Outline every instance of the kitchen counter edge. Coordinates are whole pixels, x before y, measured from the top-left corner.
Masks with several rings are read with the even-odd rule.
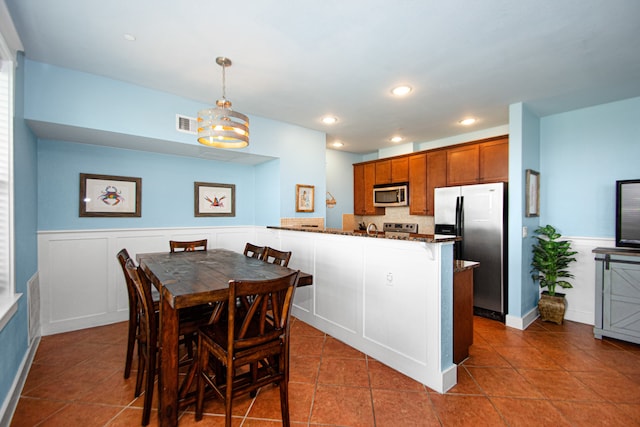
[[[311,227],[291,227],[267,226],[268,229],[274,229],[292,231],[308,232],[326,234],[362,237],[383,239],[400,240],[430,243],[441,243],[458,241],[462,239],[456,236],[425,234],[415,234],[411,233],[406,236],[401,236],[395,235],[387,236],[382,231],[369,236],[366,232],[349,231],[336,229],[327,229]]]
[[[459,260],[455,260],[454,263],[454,273],[458,273],[467,270],[476,268],[480,266],[480,263],[475,261]]]

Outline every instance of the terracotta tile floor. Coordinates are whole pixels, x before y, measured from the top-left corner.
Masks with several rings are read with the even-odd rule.
[[[439,394],[404,376],[298,320],[294,320],[292,326],[290,405],[291,420],[294,426],[590,426],[640,426],[640,346],[610,339],[594,340],[591,326],[566,321],[562,326],[537,321],[525,331],[510,329],[497,322],[481,318],[474,318],[474,342],[468,359],[458,367],[458,384],[446,394]],[[140,424],[142,399],[133,399],[134,373],[129,380],[123,380],[126,322],[113,325],[43,337],[16,410],[11,426],[136,426]],[[238,398],[234,404],[234,426],[280,426],[279,397],[276,387],[265,387],[254,398]],[[204,420],[196,424],[191,406],[180,415],[180,426],[223,426],[223,408],[219,401],[213,400],[206,403]],[[155,410],[152,414],[151,425],[156,425]]]

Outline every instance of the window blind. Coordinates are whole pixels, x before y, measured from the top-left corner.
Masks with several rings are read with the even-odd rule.
[[[11,151],[10,142],[10,120],[11,116],[10,101],[9,75],[12,65],[9,61],[2,61],[0,65],[0,298],[7,297],[12,293],[10,278],[11,265],[10,262],[11,257],[10,236],[10,168],[10,157]]]

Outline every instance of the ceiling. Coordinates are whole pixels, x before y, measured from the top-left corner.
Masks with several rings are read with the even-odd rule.
[[[226,95],[237,111],[326,132],[328,148],[336,138],[344,143],[342,150],[366,154],[392,145],[388,138],[400,134],[406,142],[423,142],[507,124],[509,104],[524,101],[534,113],[543,116],[640,95],[640,2],[636,0],[519,0],[446,0],[249,0],[227,1],[199,0],[5,0],[29,59],[125,81],[213,105],[222,94],[221,69],[215,62],[216,56],[228,56],[234,63],[226,72]],[[396,99],[389,90],[401,83],[414,88],[408,96]],[[329,113],[339,119],[336,125],[324,125],[320,119]],[[478,121],[467,128],[457,122],[470,115]],[[126,41],[124,34],[134,35],[135,41]]]

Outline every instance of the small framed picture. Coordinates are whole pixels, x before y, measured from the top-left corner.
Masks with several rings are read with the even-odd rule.
[[[80,179],[79,202],[79,217],[141,217],[141,178],[80,173]]]
[[[314,186],[297,184],[296,187],[296,212],[314,212]]]
[[[235,217],[235,184],[208,183],[202,182],[194,182],[194,213],[195,217]]]
[[[540,214],[540,197],[539,193],[540,191],[540,187],[539,172],[534,171],[530,169],[526,169],[526,196],[525,217],[538,217]]]

